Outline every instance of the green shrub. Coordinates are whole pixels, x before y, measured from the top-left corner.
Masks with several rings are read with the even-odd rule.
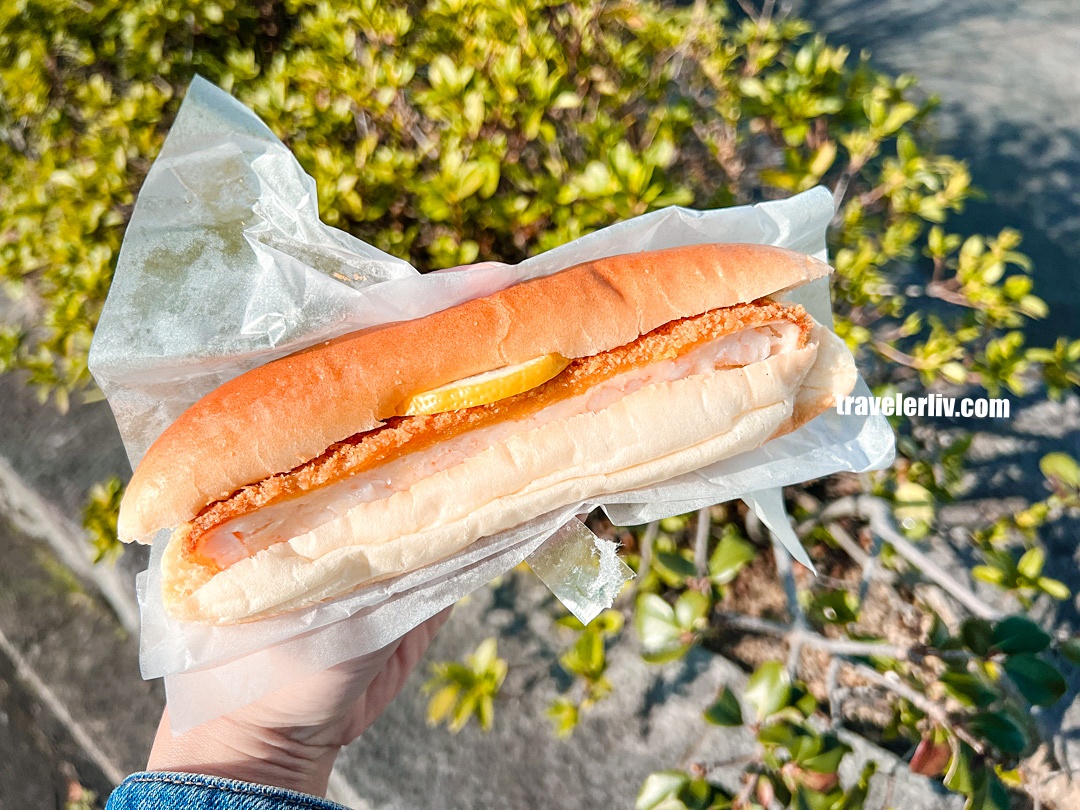
[[[6,224],[0,247],[5,291],[24,302],[23,318],[0,331],[0,368],[24,369],[41,395],[53,394],[60,405],[90,384],[84,359],[134,196],[191,76],[199,71],[249,104],[289,145],[317,182],[324,219],[426,269],[484,259],[514,261],[612,222],[670,204],[709,207],[751,201],[830,182],[843,202],[833,242],[844,336],[867,352],[917,372],[925,384],[942,379],[1021,389],[1025,371],[1042,368],[1056,390],[1077,380],[1080,345],[1025,350],[1021,333],[996,341],[993,329],[1015,329],[1047,309],[1032,291],[1017,233],[963,239],[942,226],[972,193],[964,164],[921,148],[917,130],[933,104],[913,101],[910,77],[893,81],[811,34],[803,22],[735,23],[718,3],[678,9],[639,3],[433,2],[422,4],[291,2],[262,4],[152,1],[50,4],[29,1],[0,9],[0,218]],[[903,288],[908,262],[932,264],[931,281]],[[920,316],[930,302],[946,305],[939,317]]]
[[[619,220],[672,204],[709,208],[781,196],[823,183],[833,188],[839,208],[831,235],[838,326],[876,393],[917,386],[965,385],[1020,394],[1040,386],[1056,397],[1080,382],[1080,341],[1028,348],[1023,326],[1046,314],[1015,231],[983,236],[954,233],[947,221],[973,194],[966,165],[929,149],[921,131],[935,104],[918,96],[911,77],[890,78],[827,42],[798,20],[734,18],[720,2],[674,7],[655,3],[545,0],[386,2],[142,0],[50,3],[23,0],[0,7],[0,280],[12,303],[0,332],[0,370],[21,370],[40,395],[65,408],[71,394],[92,396],[85,357],[136,191],[159,147],[189,79],[198,72],[234,93],[283,138],[317,182],[323,219],[425,269],[489,259],[515,261]],[[919,769],[947,748],[946,786],[970,796],[970,807],[992,806],[1012,778],[1008,769],[1038,738],[1022,721],[1025,710],[1056,697],[1031,685],[1055,666],[1045,650],[1013,653],[971,640],[994,635],[1001,624],[946,626],[926,604],[908,596],[932,627],[920,645],[863,659],[835,653],[868,678],[892,671],[903,684],[883,733],[913,740]],[[934,534],[936,506],[960,492],[968,443],[903,429],[898,463],[888,472],[847,483],[848,514],[830,514],[831,493],[804,487],[793,500],[801,532],[817,554],[855,561],[861,553],[899,583],[922,566],[910,539]],[[717,609],[768,551],[738,514],[721,510],[731,526],[710,540],[699,571],[684,519],[637,533],[629,558],[640,567],[634,626],[652,660],[678,658],[694,645],[715,645],[724,621]],[[814,807],[857,807],[871,773],[845,792],[831,778],[847,749],[809,722],[819,706],[799,699],[756,721],[763,754],[756,777],[765,789]],[[1042,573],[1041,526],[1078,506],[1075,461],[1058,455],[1043,463],[1053,494],[971,534],[982,562],[974,574],[1022,600],[1066,597],[1067,589]],[[607,693],[605,647],[626,637],[620,620],[577,634],[561,665],[581,683],[581,700],[564,697],[550,710],[558,733],[570,733],[586,708]],[[482,664],[438,668],[440,702],[431,715],[460,727],[474,710],[487,724],[502,670],[492,646]],[[792,610],[803,644],[853,629],[867,599],[868,574],[861,586],[809,585]],[[723,806],[727,794],[698,773],[663,772],[647,779],[639,806]],[[96,491],[86,519],[104,551],[118,489]],[[933,679],[941,677],[961,714],[936,714]],[[728,700],[708,716],[732,719],[739,705]],[[870,553],[855,545],[860,533],[873,538]]]

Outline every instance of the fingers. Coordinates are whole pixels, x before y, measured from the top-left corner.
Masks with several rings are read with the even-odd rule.
[[[348,737],[342,744],[350,743],[371,725],[400,692],[409,675],[423,657],[431,643],[451,613],[453,607],[449,607],[419,625],[404,636],[382,669],[357,703],[351,723],[347,731]]]

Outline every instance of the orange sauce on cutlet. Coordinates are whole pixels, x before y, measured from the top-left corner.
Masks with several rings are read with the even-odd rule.
[[[799,348],[806,344],[813,323],[801,306],[761,300],[719,309],[668,323],[625,345],[598,354],[573,360],[562,373],[533,389],[501,400],[465,409],[434,414],[388,418],[382,426],[335,443],[322,454],[294,468],[246,486],[204,508],[193,521],[184,546],[185,555],[215,569],[219,566],[199,552],[205,535],[214,526],[267,505],[299,495],[365,471],[409,453],[420,452],[437,443],[498,421],[524,419],[552,404],[577,395],[621,373],[680,356],[706,342],[740,330],[786,319],[800,326]]]

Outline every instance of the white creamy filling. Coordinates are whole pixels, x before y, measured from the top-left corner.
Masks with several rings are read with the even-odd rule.
[[[461,435],[419,452],[406,454],[373,469],[223,522],[208,531],[200,552],[224,568],[277,543],[305,533],[361,504],[385,498],[412,487],[415,482],[451,467],[514,434],[525,433],[551,421],[602,410],[623,397],[646,386],[673,381],[736,366],[745,366],[797,347],[800,330],[797,325],[785,320],[742,330],[710,341],[675,359],[661,361],[614,376],[582,394],[567,398],[522,419],[496,423]]]

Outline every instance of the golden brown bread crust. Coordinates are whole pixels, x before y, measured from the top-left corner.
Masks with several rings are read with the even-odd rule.
[[[259,367],[221,386],[184,413],[150,448],[131,480],[121,508],[118,530],[122,540],[147,540],[155,531],[187,521],[206,505],[223,498],[244,485],[302,464],[344,438],[379,426],[407,396],[478,373],[555,351],[571,359],[591,355],[629,342],[671,320],[760,298],[828,274],[828,266],[807,256],[765,245],[728,244],[695,246],[605,258],[513,286],[417,320],[395,323],[339,339]]]

